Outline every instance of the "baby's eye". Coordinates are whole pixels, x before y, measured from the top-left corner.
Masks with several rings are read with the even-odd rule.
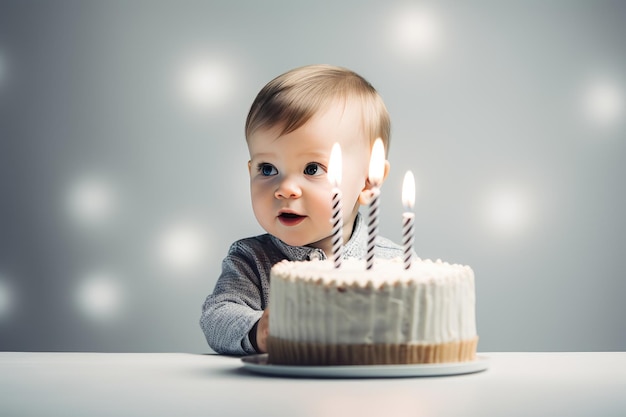
[[[277,169],[272,165],[268,163],[260,163],[258,166],[258,171],[261,175],[266,176],[270,176],[277,175],[278,173]]]
[[[305,174],[311,176],[321,175],[325,172],[323,168],[317,163],[310,163],[305,167],[304,172]]]

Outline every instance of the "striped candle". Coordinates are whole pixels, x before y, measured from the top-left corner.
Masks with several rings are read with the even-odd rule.
[[[331,202],[332,214],[330,222],[332,226],[332,256],[335,269],[341,268],[343,252],[343,227],[342,204],[342,196],[340,188],[342,168],[342,160],[341,149],[339,143],[335,143],[331,151],[327,175],[332,187],[332,198]]]
[[[375,243],[378,233],[379,218],[378,220],[379,207],[380,186],[384,178],[385,156],[384,146],[381,139],[377,138],[374,143],[370,160],[368,180],[372,186],[372,198],[369,205],[367,249],[366,260],[366,269],[369,270],[373,269]]]
[[[407,269],[411,268],[413,257],[414,233],[414,222],[415,216],[412,211],[415,203],[415,182],[413,174],[411,171],[407,171],[404,178],[402,190],[402,200],[405,211],[403,215],[402,239],[404,268]]]

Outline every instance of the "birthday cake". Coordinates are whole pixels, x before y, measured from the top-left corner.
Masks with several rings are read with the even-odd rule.
[[[478,338],[476,330],[474,272],[469,266],[417,259],[408,270],[400,259],[386,260],[377,258],[372,269],[367,270],[363,260],[343,260],[341,268],[335,268],[330,260],[318,260],[303,262],[282,261],[271,269],[271,280],[268,349],[270,363],[300,365],[343,365],[410,364],[471,361],[475,359]]]

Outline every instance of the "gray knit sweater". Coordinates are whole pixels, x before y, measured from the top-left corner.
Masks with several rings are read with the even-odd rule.
[[[281,260],[302,261],[315,258],[326,259],[325,254],[322,250],[310,247],[297,247],[288,245],[272,235],[265,234],[240,240],[232,244],[226,257],[222,263],[222,272],[211,295],[207,297],[203,305],[200,325],[211,348],[219,353],[235,355],[252,354],[256,352],[248,337],[248,333],[260,318],[269,300],[269,287],[270,270],[273,265]],[[350,239],[344,246],[343,258],[364,258],[366,254],[367,229],[359,213],[355,222],[354,230]],[[393,258],[402,255],[402,248],[386,238],[378,237],[376,241],[375,256],[382,258]]]

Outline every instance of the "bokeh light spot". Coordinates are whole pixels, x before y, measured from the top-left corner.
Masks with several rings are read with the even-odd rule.
[[[517,235],[524,231],[530,224],[531,203],[526,193],[521,189],[514,187],[501,187],[492,191],[485,200],[485,216],[490,228],[502,236],[506,236]]]
[[[181,83],[181,89],[182,93],[189,103],[201,109],[212,108],[223,102],[231,92],[232,87],[231,72],[226,64],[217,60],[199,59],[185,66],[182,72]]]
[[[116,202],[116,196],[113,188],[110,182],[102,178],[92,177],[84,177],[79,179],[71,185],[67,197],[67,202],[68,208],[74,219],[87,224],[95,224],[100,223],[110,218],[115,210]]]
[[[608,127],[616,124],[623,120],[624,114],[624,97],[621,89],[613,82],[607,79],[598,79],[589,82],[584,91],[583,96],[583,111],[588,121],[599,127]]]
[[[203,259],[207,249],[207,242],[201,226],[192,222],[182,221],[165,228],[158,241],[158,254],[161,261],[169,267],[177,271],[188,271],[198,267]]]
[[[13,309],[14,305],[14,293],[11,287],[6,279],[0,274],[0,320],[8,317],[11,313]]]
[[[392,46],[395,47],[400,54],[423,56],[429,55],[439,50],[442,42],[442,32],[441,23],[438,15],[431,10],[423,7],[409,7],[411,8],[398,9],[391,20]]]
[[[77,303],[80,310],[88,317],[100,321],[105,321],[115,318],[120,312],[122,301],[122,294],[120,286],[118,282],[112,275],[105,272],[98,272],[88,275],[78,287],[77,292]]]

